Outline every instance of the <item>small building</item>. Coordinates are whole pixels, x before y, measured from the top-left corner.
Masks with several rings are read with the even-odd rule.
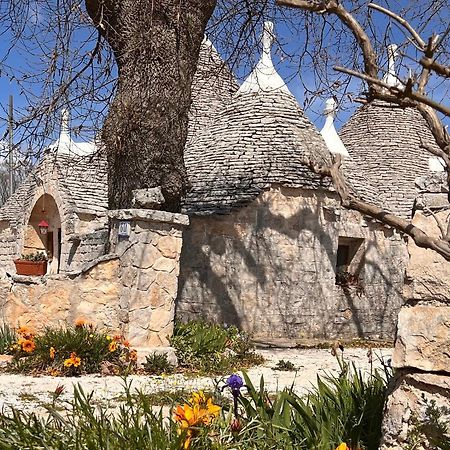
[[[213,322],[237,325],[257,338],[393,339],[398,311],[403,302],[404,273],[408,258],[406,240],[400,233],[358,213],[343,209],[330,180],[311,171],[310,164],[328,165],[336,152],[344,158],[344,168],[352,186],[360,195],[407,217],[411,216],[416,196],[415,177],[428,173],[428,159],[412,129],[429,142],[430,133],[415,111],[371,103],[358,110],[339,135],[334,128],[334,105],[328,104],[326,124],[321,134],[306,116],[274,67],[271,59],[272,25],[266,23],[261,60],[247,79],[240,87],[209,41],[203,43],[193,89],[193,99],[185,158],[191,188],[183,202],[183,213],[190,215],[190,225],[184,230],[175,314],[181,320],[202,318]],[[68,120],[65,116],[59,141],[48,149],[43,159],[14,195],[0,210],[0,269],[14,274],[13,260],[22,253],[45,251],[51,260],[48,276],[70,277],[108,253],[109,230],[106,163],[93,144],[75,144],[68,134]],[[140,308],[152,296],[150,284],[139,296]],[[39,224],[43,219],[49,224],[48,234],[44,236],[39,233]]]

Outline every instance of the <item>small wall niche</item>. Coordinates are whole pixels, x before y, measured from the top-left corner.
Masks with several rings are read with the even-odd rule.
[[[343,237],[339,237],[336,259],[336,284],[338,285],[345,286],[358,285],[361,279],[364,267],[364,260],[365,252],[364,239],[360,238]]]

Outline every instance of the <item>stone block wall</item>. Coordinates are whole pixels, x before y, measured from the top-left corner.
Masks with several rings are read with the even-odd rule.
[[[0,230],[0,276],[6,272],[11,273],[15,273],[15,267],[13,261],[19,256],[18,251],[17,236],[11,229],[7,229],[3,231]]]
[[[89,233],[72,235],[69,239],[70,244],[68,254],[64,254],[63,262],[63,268],[65,272],[71,272],[79,270],[83,267],[100,257],[106,254],[109,241],[109,231],[107,228],[103,230],[97,230]]]
[[[174,313],[178,284],[179,264],[182,241],[182,230],[189,222],[186,216],[157,211],[141,210],[121,210],[110,212],[112,222],[110,240],[111,252],[86,265],[79,272],[42,277],[26,277],[0,278],[0,322],[16,325],[28,325],[36,329],[49,325],[56,326],[74,322],[78,318],[82,318],[102,328],[123,333],[135,348],[169,346],[168,338],[173,332]],[[118,237],[118,227],[121,220],[129,222],[130,232],[128,237]]]
[[[429,414],[430,405],[434,404],[442,421],[447,423],[449,436],[450,434],[450,375],[450,263],[433,251],[419,248],[411,240],[408,245],[410,259],[406,274],[405,296],[407,300],[399,315],[398,322],[398,333],[392,363],[397,372],[387,404],[383,428],[383,450],[401,450],[408,448],[428,449],[432,447],[426,433],[417,434],[419,427],[430,423]],[[440,233],[434,217],[418,212],[414,215],[413,223],[428,234],[437,237]],[[436,212],[436,217],[444,224],[448,219],[448,211]]]
[[[264,192],[251,204],[228,215],[207,217],[191,217],[191,225],[185,232],[181,263],[181,271],[176,316],[184,320],[202,317],[213,322],[234,324],[260,338],[281,337],[298,338],[347,339],[356,338],[393,339],[397,314],[403,301],[402,292],[403,278],[407,255],[405,242],[398,234],[366,221],[359,215],[341,211],[337,198],[324,192],[279,187]],[[335,282],[338,236],[364,239],[364,268],[362,275],[363,290],[351,287],[345,290]]]

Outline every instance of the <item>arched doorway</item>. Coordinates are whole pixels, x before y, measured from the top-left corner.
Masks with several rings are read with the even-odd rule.
[[[49,260],[48,273],[54,274],[59,272],[62,236],[61,225],[61,220],[57,205],[53,197],[48,194],[43,194],[36,202],[31,213],[25,232],[24,247],[23,252],[25,255],[40,252],[45,252]],[[40,233],[39,223],[44,220],[48,223],[48,229],[46,234]]]

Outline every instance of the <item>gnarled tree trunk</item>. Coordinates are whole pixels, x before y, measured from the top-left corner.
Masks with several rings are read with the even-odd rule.
[[[114,51],[119,71],[118,90],[101,134],[108,155],[109,175],[109,203],[111,209],[131,208],[132,190],[161,186],[166,201],[163,208],[170,211],[179,211],[181,198],[186,188],[186,177],[183,159],[183,151],[187,135],[188,115],[191,99],[191,85],[196,68],[201,43],[206,25],[215,7],[216,0],[85,0],[88,13],[101,33]]]

